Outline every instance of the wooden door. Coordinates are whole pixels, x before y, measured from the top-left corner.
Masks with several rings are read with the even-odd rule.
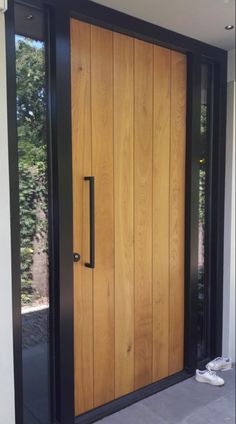
[[[184,329],[184,244],[186,105],[186,55],[72,19],[71,24],[71,72],[73,165],[74,252],[79,252],[81,260],[74,264],[75,411],[78,415],[183,369]],[[94,177],[95,269],[85,267],[90,255],[90,202],[88,181],[84,180],[85,175]]]

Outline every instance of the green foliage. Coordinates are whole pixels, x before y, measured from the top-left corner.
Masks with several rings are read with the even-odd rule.
[[[204,255],[205,243],[205,231],[206,209],[206,163],[207,133],[207,106],[202,103],[201,108],[200,134],[201,136],[199,141],[200,143],[200,153],[201,157],[199,162],[199,201],[198,205],[199,209],[199,236],[201,236],[199,240],[199,247],[202,255]],[[198,275],[198,310],[199,316],[203,316],[203,312],[205,297],[205,268],[204,264],[199,264]]]
[[[201,109],[200,126],[200,134],[202,135],[206,135],[207,131],[207,105],[203,104],[201,105]]]
[[[40,209],[47,217],[47,188],[46,167],[47,161],[46,138],[46,117],[45,94],[45,78],[44,45],[23,37],[17,37],[16,44],[16,71],[17,93],[17,120],[18,142],[19,170],[19,186],[21,253],[21,282],[22,304],[30,303],[36,294],[32,284],[33,242],[35,238],[47,231],[47,220],[38,216],[37,211]]]
[[[201,155],[199,167],[199,222],[202,226],[204,232],[205,224],[205,207],[206,185],[206,160],[207,138],[207,105],[203,104],[201,105],[200,126],[200,136],[201,134],[200,141],[200,155]]]
[[[16,72],[17,94],[17,108],[18,134],[19,140],[26,140],[36,146],[45,144],[46,126],[45,113],[46,113],[45,90],[45,66],[44,47],[42,43],[38,44],[33,40],[21,37],[16,43]]]

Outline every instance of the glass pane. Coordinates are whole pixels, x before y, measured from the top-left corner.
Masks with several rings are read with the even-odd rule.
[[[199,172],[199,217],[198,232],[199,236],[198,251],[198,359],[201,360],[208,356],[208,350],[207,346],[209,341],[208,326],[209,326],[208,311],[208,286],[207,273],[208,269],[207,264],[207,249],[208,217],[209,201],[208,196],[209,188],[209,168],[210,164],[209,155],[211,141],[210,120],[210,102],[211,90],[209,82],[211,67],[207,64],[202,64],[201,77],[201,111],[200,134],[200,149]]]
[[[46,97],[45,52],[45,44],[44,40],[26,36],[27,32],[27,22],[35,19],[34,12],[26,10],[18,5],[16,12],[16,28],[24,28],[24,35],[16,34],[15,38],[16,56],[17,115],[19,185],[20,211],[20,234],[22,329],[23,384],[24,424],[40,423],[45,424],[50,423],[49,402],[49,283],[48,260],[48,192],[47,169],[47,130]],[[37,10],[36,18],[42,21],[42,14]]]

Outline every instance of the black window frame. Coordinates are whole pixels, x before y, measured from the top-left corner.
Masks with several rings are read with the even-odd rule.
[[[218,292],[218,286],[212,276],[212,270],[214,273],[214,253],[215,233],[213,225],[215,217],[214,205],[217,201],[216,192],[213,179],[216,177],[213,174],[214,165],[216,158],[217,149],[215,147],[215,119],[217,119],[216,108],[214,108],[215,101],[218,101],[215,97],[217,93],[216,88],[218,84],[217,73],[217,64],[205,58],[203,58],[200,64],[208,67],[207,72],[207,131],[205,137],[207,143],[206,148],[206,160],[207,164],[206,173],[206,194],[205,217],[205,232],[204,239],[206,246],[206,250],[204,253],[204,261],[205,275],[204,279],[205,308],[205,329],[206,335],[210,335],[206,343],[206,355],[201,359],[198,358],[198,365],[200,368],[205,366],[212,358],[220,355],[217,345],[218,330],[217,326],[219,324],[215,322],[216,311],[220,304],[215,302],[219,295]],[[200,160],[201,153],[200,152],[199,158]]]
[[[48,101],[48,106],[50,113],[49,127],[50,143],[49,165],[50,173],[50,206],[49,225],[51,233],[50,253],[51,263],[51,302],[53,302],[52,321],[53,349],[51,359],[54,371],[52,377],[53,383],[52,402],[54,412],[52,422],[58,422],[62,424],[89,423],[173,384],[191,375],[198,364],[197,357],[197,338],[196,327],[197,313],[198,247],[198,182],[199,156],[198,145],[200,132],[201,74],[201,64],[205,59],[214,65],[214,98],[221,100],[214,102],[214,111],[212,165],[212,197],[214,204],[211,229],[212,245],[211,277],[215,282],[215,289],[211,299],[212,326],[211,357],[221,355],[222,344],[223,268],[224,196],[225,153],[227,52],[223,50],[97,4],[89,1],[77,0],[27,0],[22,3],[39,6],[45,9],[48,25],[48,70],[50,95]],[[75,18],[140,39],[185,53],[187,57],[188,68],[187,95],[187,123],[185,241],[185,346],[184,371],[85,414],[78,419],[74,419],[74,373],[73,350],[73,293],[72,204],[72,178],[70,92],[70,16]],[[16,424],[22,424],[22,393],[20,292],[19,217],[16,118],[15,58],[14,31],[14,0],[10,0],[6,14],[7,87],[8,99],[8,127],[9,147],[12,261],[13,321],[15,389]]]

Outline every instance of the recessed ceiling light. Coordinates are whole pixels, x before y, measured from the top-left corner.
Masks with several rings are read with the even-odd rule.
[[[28,20],[32,20],[33,19],[33,15],[29,14],[28,16],[27,14],[25,18]]]
[[[232,25],[228,25],[224,27],[226,28],[224,29],[229,30],[231,30],[235,27]]]

